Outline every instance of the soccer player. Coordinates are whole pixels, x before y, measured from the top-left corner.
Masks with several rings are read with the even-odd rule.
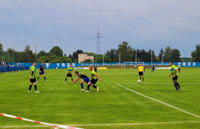
[[[44,81],[46,81],[46,77],[44,67],[44,63],[42,63],[39,69],[39,74],[37,78],[38,82],[41,75],[45,76],[44,77]]]
[[[152,68],[151,72],[154,72],[155,70],[155,65],[153,65]]]
[[[181,71],[181,67],[182,66],[178,65],[178,73],[182,72]]]
[[[94,71],[97,72],[97,66],[94,66]]]
[[[34,84],[35,92],[35,93],[39,93],[39,91],[37,91],[37,86],[36,73],[36,67],[35,69],[36,63],[33,63],[29,70],[30,72],[30,84],[28,92],[31,92],[32,87]]]
[[[170,62],[170,67],[171,65],[170,72],[170,76],[172,77],[173,83],[175,87],[176,90],[179,91],[181,90],[180,86],[178,82],[178,78],[176,66],[172,63],[174,62]]]
[[[90,92],[90,86],[91,86],[96,89],[97,93],[99,91],[99,87],[95,85],[99,79],[100,80],[101,80],[98,74],[97,73],[93,68],[94,67],[89,67],[89,71],[91,72],[91,76],[90,81],[87,87],[87,91],[85,92]]]
[[[141,81],[144,81],[144,67],[141,63],[138,68],[139,77]]]
[[[82,79],[80,83],[81,85],[81,91],[82,91],[86,90],[84,88],[84,84],[83,86],[84,82],[87,83],[88,86],[90,81],[89,77],[84,74],[80,74],[77,70],[75,73],[76,77],[77,76],[76,80],[73,81],[73,83],[75,83],[81,78]]]
[[[66,82],[68,78],[69,77],[70,77],[72,82],[73,82],[73,80],[72,73],[74,69],[71,65],[70,63],[67,69],[67,74],[64,82],[66,83]]]

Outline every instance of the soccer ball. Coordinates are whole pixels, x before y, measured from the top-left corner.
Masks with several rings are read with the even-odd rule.
[[[141,82],[141,80],[137,80],[137,83],[140,84]]]

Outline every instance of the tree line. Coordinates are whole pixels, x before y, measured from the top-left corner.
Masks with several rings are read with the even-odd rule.
[[[22,51],[16,51],[16,50],[12,48],[7,48],[9,49],[5,50],[4,51],[2,43],[0,43],[0,61],[11,62],[50,62],[48,63],[63,62],[65,63],[70,62],[77,63],[78,61],[78,54],[85,53],[86,53],[95,57],[94,63],[95,62],[137,62],[167,62],[171,61],[178,62],[182,61],[181,58],[180,51],[177,49],[173,49],[169,47],[164,48],[166,49],[161,49],[158,56],[156,56],[154,51],[150,49],[149,50],[139,49],[135,49],[131,47],[128,43],[124,41],[120,44],[119,44],[117,49],[113,49],[107,50],[105,54],[99,55],[94,54],[96,53],[91,53],[85,52],[82,50],[77,50],[75,51],[71,54],[67,56],[59,46],[54,46],[51,50],[47,52],[43,50],[42,50],[38,53],[37,54],[31,50],[30,46],[26,46],[24,50]],[[196,45],[196,50],[191,53],[191,61],[195,61],[196,62],[200,61],[200,45]],[[87,60],[84,62],[92,62],[91,60]]]

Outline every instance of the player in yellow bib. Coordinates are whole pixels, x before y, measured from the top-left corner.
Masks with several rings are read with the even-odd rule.
[[[30,74],[30,84],[28,92],[31,92],[32,87],[34,84],[35,92],[38,93],[40,92],[38,91],[37,90],[37,86],[36,73],[36,67],[35,69],[36,63],[33,63],[29,70]]]
[[[141,81],[144,81],[144,67],[141,63],[138,67],[138,71],[139,77]]]
[[[90,81],[87,87],[87,91],[85,92],[90,92],[90,86],[91,86],[96,89],[97,93],[99,91],[99,87],[95,85],[99,79],[101,82],[101,79],[97,73],[93,68],[94,67],[90,67],[89,70],[91,73]]]
[[[67,69],[67,72],[66,77],[64,83],[66,83],[67,79],[70,78],[71,78],[72,83],[73,82],[73,78],[72,73],[74,69],[70,63]]]
[[[180,86],[178,82],[178,74],[176,66],[172,63],[174,62],[170,62],[170,67],[171,65],[170,70],[170,76],[172,77],[173,83],[175,87],[176,90],[179,91],[181,90]]]

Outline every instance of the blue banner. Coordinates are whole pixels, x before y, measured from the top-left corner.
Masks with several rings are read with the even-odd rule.
[[[152,62],[154,63],[148,62],[130,62],[118,63],[114,62],[114,63],[45,63],[45,65],[44,65],[46,69],[62,69],[67,68],[69,64],[70,64],[74,67],[80,67],[97,66],[135,66],[139,64],[142,64],[146,66],[153,66],[151,65],[160,66],[169,66],[169,62],[163,62],[165,63],[159,62]],[[200,62],[174,62],[174,64],[178,66],[179,65],[181,67],[200,67]],[[9,63],[9,66],[12,67],[23,67],[28,68],[33,64],[31,63]],[[37,63],[36,68],[39,68],[41,64],[42,63]]]
[[[0,66],[0,72],[5,72],[16,71],[23,70],[27,70],[30,68],[27,66],[13,66],[7,65],[9,66]]]

